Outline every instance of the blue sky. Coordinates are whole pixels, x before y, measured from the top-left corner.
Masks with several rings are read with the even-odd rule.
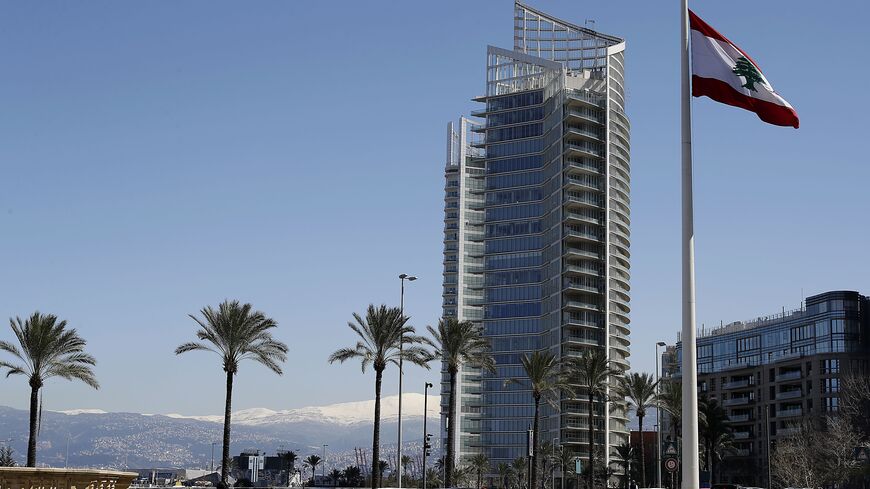
[[[328,353],[353,341],[346,320],[371,302],[397,304],[401,271],[421,276],[406,291],[406,309],[418,327],[436,322],[440,309],[443,173],[446,123],[475,107],[469,98],[483,92],[486,44],[512,48],[512,2],[184,2],[2,2],[0,20],[0,236],[0,316],[24,316],[36,309],[57,314],[79,329],[99,363],[100,391],[56,380],[44,392],[47,409],[93,408],[147,412],[216,413],[222,409],[223,378],[217,358],[198,352],[175,358],[173,347],[192,338],[195,324],[185,315],[229,297],[251,302],[281,323],[276,335],[291,347],[284,377],[277,377],[253,363],[241,366],[234,406],[282,408],[372,398],[373,379],[354,366],[328,366]],[[802,296],[832,289],[869,290],[867,169],[863,118],[870,98],[860,87],[870,74],[863,33],[869,9],[865,2],[846,1],[824,10],[816,2],[695,1],[695,11],[754,57],[771,82],[801,115],[801,130],[763,125],[752,113],[695,99],[696,239],[699,323],[712,325],[798,307]],[[576,23],[595,18],[598,30],[627,38],[628,106],[632,124],[632,364],[652,372],[655,340],[674,341],[680,318],[678,1],[540,2],[531,5]],[[17,378],[0,381],[3,405],[27,406],[27,384]],[[438,374],[410,368],[406,386],[415,392]],[[395,394],[396,372],[388,372],[384,394]]]

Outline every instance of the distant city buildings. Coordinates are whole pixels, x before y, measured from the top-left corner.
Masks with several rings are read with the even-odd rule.
[[[615,368],[628,369],[630,321],[630,206],[629,121],[625,113],[624,40],[564,21],[517,2],[514,8],[514,49],[487,47],[486,92],[473,100],[484,105],[448,128],[445,182],[443,316],[476,322],[490,340],[498,369],[493,377],[467,367],[460,374],[460,392],[451,400],[447,375],[442,378],[442,435],[446,443],[447,403],[456,402],[459,431],[455,447],[461,458],[480,453],[487,454],[493,467],[526,455],[528,430],[532,423],[533,400],[527,387],[505,383],[506,379],[524,377],[521,355],[537,350],[549,350],[561,358],[580,355],[589,348],[603,348]],[[557,408],[543,404],[540,439],[585,458],[589,446],[587,413],[590,408],[584,399],[562,399]],[[628,440],[626,413],[603,409],[595,415],[596,445],[608,457],[615,446]]]
[[[803,308],[745,322],[736,322],[699,334],[697,341],[699,395],[717,399],[727,411],[734,438],[734,451],[723,466],[721,481],[766,487],[769,448],[768,439],[774,447],[778,438],[793,434],[800,422],[818,420],[821,416],[839,411],[840,379],[848,375],[867,375],[870,358],[870,298],[853,291],[832,291],[807,298]],[[680,376],[682,345],[679,341],[675,347],[668,347],[662,357],[663,377],[669,377],[666,366],[675,353],[677,369],[672,373],[675,378]]]

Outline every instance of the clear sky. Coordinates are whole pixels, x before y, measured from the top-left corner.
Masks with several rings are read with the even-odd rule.
[[[512,48],[512,1],[484,2],[10,2],[0,2],[0,317],[29,315],[35,309],[60,315],[81,331],[99,362],[100,392],[58,380],[46,385],[46,409],[96,408],[145,412],[220,413],[223,400],[223,375],[217,358],[201,352],[175,358],[173,347],[194,337],[195,324],[186,315],[230,297],[251,302],[281,323],[275,334],[291,348],[282,378],[254,364],[243,365],[236,384],[235,407],[285,408],[373,398],[373,376],[362,376],[357,365],[328,366],[328,353],[353,341],[345,322],[371,302],[398,304],[400,272],[421,277],[407,288],[406,309],[418,327],[436,322],[440,312],[445,123],[476,107],[470,98],[483,92],[486,44]],[[694,1],[695,11],[754,57],[774,86],[800,112],[801,130],[766,126],[752,114],[703,99],[694,101],[695,119],[698,321],[712,325],[798,307],[802,296],[836,288],[870,292],[866,118],[870,98],[862,85],[870,76],[865,34],[870,7],[861,0],[840,1],[825,9],[818,2]],[[680,319],[678,1],[615,0],[592,2],[535,0],[531,5],[577,24],[595,18],[597,30],[627,38],[628,111],[632,121],[632,363],[637,369],[653,372],[654,341],[674,341]],[[0,380],[0,403],[24,408],[29,394],[22,378]],[[438,374],[409,368],[407,390],[418,391]],[[396,393],[396,375],[388,372],[384,394]],[[0,337],[12,339],[4,325]]]

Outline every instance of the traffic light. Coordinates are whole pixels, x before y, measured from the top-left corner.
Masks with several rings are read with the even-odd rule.
[[[425,456],[431,456],[431,451],[432,446],[430,442],[433,435],[431,434],[427,434],[424,442],[424,446]]]

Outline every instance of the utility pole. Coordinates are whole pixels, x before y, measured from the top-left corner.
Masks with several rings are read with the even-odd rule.
[[[427,487],[426,461],[431,447],[429,440],[430,434],[428,434],[427,425],[427,417],[428,411],[427,407],[428,395],[428,389],[434,386],[432,383],[426,382],[424,388],[424,404],[423,443],[422,472],[422,488],[426,489]]]

